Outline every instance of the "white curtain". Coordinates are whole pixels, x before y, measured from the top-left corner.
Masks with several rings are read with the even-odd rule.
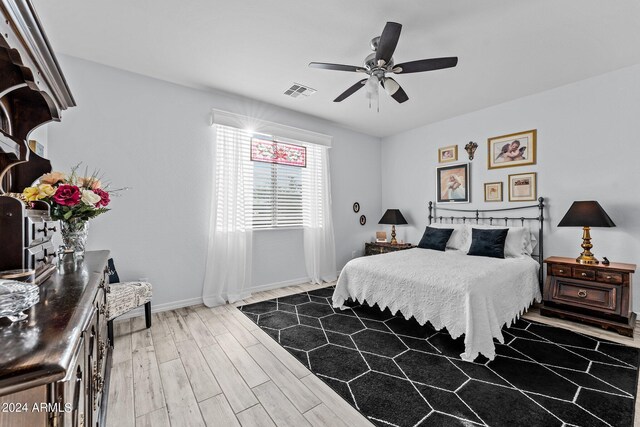
[[[203,302],[210,307],[244,299],[251,295],[247,290],[251,284],[251,272],[252,236],[251,219],[248,215],[252,201],[252,173],[246,173],[247,162],[250,157],[250,145],[247,133],[241,130],[223,126],[215,126],[214,173],[214,191],[211,209],[209,241],[203,290]]]
[[[312,283],[330,282],[337,279],[335,245],[332,215],[328,148],[318,145],[308,145],[307,166],[303,171],[303,181],[309,187],[303,193],[304,250],[306,269]]]

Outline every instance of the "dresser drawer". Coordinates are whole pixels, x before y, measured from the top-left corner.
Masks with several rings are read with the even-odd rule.
[[[624,276],[622,273],[614,272],[602,271],[598,271],[596,275],[597,281],[602,282],[616,284],[622,284],[624,281]]]
[[[568,277],[572,277],[572,271],[571,267],[556,264],[552,264],[550,267],[551,271],[550,275],[557,276]]]
[[[365,249],[365,255],[373,255],[380,254],[384,253],[382,247],[378,246],[371,245],[367,245]]]
[[[621,286],[613,284],[589,282],[580,280],[559,278],[554,278],[551,283],[550,296],[552,302],[570,305],[582,308],[596,310],[600,312],[614,314],[620,314]]]
[[[574,267],[573,270],[573,277],[578,279],[585,280],[595,280],[596,276],[596,271],[592,269],[585,268],[579,267]]]

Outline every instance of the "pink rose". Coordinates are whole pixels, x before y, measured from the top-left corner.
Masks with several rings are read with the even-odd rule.
[[[78,204],[81,198],[81,193],[80,189],[76,186],[64,184],[58,187],[55,194],[54,193],[53,199],[57,204],[65,206],[74,206]]]
[[[108,192],[103,190],[99,188],[97,188],[92,191],[102,199],[94,205],[97,208],[102,207],[106,207],[110,202],[110,196]]]
[[[90,188],[88,189],[94,190],[98,188],[101,188],[101,181],[94,177],[81,177],[79,178],[78,179],[78,185],[81,187]]]

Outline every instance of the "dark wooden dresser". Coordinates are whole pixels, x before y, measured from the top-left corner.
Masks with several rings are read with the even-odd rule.
[[[106,295],[109,291],[105,273],[109,251],[95,251],[86,253],[85,259],[76,271],[69,273],[56,272],[40,286],[40,301],[26,312],[29,318],[21,322],[11,323],[4,317],[0,321],[0,426],[23,427],[36,427],[40,426],[61,427],[100,426],[104,424],[111,352],[107,336],[107,315]]]
[[[543,297],[543,305],[540,310],[542,315],[560,317],[601,326],[602,328],[614,330],[623,335],[632,336],[636,320],[636,314],[631,311],[632,291],[632,278],[637,266],[633,264],[618,263],[589,265],[579,264],[574,258],[550,257],[544,261],[547,265],[547,278],[544,286]]]
[[[415,246],[411,244],[395,244],[387,243],[369,242],[365,242],[365,256],[387,253],[392,252],[414,248]]]

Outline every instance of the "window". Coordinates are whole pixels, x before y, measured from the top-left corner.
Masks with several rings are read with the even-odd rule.
[[[216,125],[217,146],[216,153],[217,179],[224,179],[220,172],[224,169],[225,149],[234,146],[234,150],[242,151],[242,161],[243,188],[245,203],[245,221],[252,229],[269,229],[289,227],[302,227],[312,223],[316,226],[321,226],[323,217],[322,198],[322,167],[327,151],[318,145],[285,139],[281,139],[270,135],[256,134],[228,126]],[[252,147],[252,141],[263,143],[267,146],[275,141],[274,147],[300,151],[304,148],[305,161],[282,162],[278,159],[270,163],[264,152],[258,157]],[[290,164],[297,164],[301,166],[294,166]]]

